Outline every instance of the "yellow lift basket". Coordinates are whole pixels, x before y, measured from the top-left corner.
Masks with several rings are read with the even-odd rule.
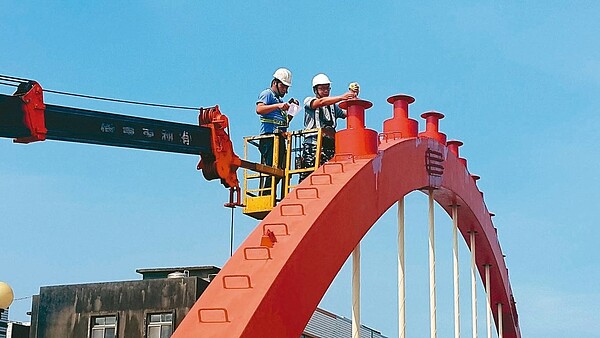
[[[244,161],[266,163],[266,159],[261,157],[260,144],[268,144],[273,147],[272,163],[274,168],[283,169],[283,176],[279,177],[275,175],[244,169],[243,189],[244,193],[243,202],[244,206],[243,213],[261,221],[273,208],[283,198],[300,182],[300,173],[312,173],[317,169],[321,159],[321,151],[316,151],[315,166],[305,167],[302,155],[303,144],[307,137],[317,137],[317,149],[321,149],[322,137],[321,128],[296,131],[284,134],[268,134],[257,136],[244,137]],[[279,168],[279,150],[282,137],[285,137],[285,163],[284,168]]]

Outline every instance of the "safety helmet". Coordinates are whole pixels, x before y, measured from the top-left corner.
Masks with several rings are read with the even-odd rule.
[[[318,85],[329,84],[331,84],[331,82],[327,75],[326,75],[322,73],[315,75],[312,81],[312,86],[313,88]]]
[[[292,85],[292,72],[285,68],[278,68],[273,75],[273,77],[281,82],[285,85],[289,87]]]

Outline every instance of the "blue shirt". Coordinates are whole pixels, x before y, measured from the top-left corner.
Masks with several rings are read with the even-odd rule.
[[[288,120],[287,113],[279,109],[277,109],[267,114],[260,115],[261,127],[260,134],[267,134],[283,132],[287,131],[288,125]],[[256,103],[262,103],[266,105],[270,105],[274,104],[283,103],[283,100],[279,97],[269,88],[262,91],[259,95],[258,99]]]

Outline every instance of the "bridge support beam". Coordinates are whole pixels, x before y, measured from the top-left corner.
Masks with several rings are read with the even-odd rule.
[[[502,303],[498,303],[498,338],[503,338],[503,324],[502,307]]]
[[[472,337],[477,338],[477,284],[476,275],[477,271],[476,262],[476,255],[475,232],[470,230],[470,238],[471,260],[471,290],[472,300],[471,304],[472,314]]]
[[[430,338],[437,338],[436,313],[436,293],[435,270],[435,257],[434,224],[434,202],[433,189],[429,189],[429,263],[430,275],[429,273],[430,281]]]
[[[355,248],[352,253],[352,318],[352,338],[360,338],[360,242]]]
[[[485,277],[486,299],[486,320],[487,334],[487,338],[491,338],[492,337],[491,318],[491,305],[490,272],[490,265],[486,263],[485,268]]]
[[[458,245],[458,205],[454,204],[451,206],[452,210],[452,215],[453,227],[452,231],[453,251],[453,270],[454,292],[454,334],[455,338],[460,338],[460,323],[459,280],[459,268]]]
[[[399,338],[406,338],[406,316],[405,309],[406,302],[405,271],[405,250],[404,239],[405,223],[404,200],[403,196],[398,202],[398,317],[399,315],[398,322]]]

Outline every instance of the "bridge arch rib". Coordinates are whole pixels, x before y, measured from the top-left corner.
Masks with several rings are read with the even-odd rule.
[[[215,278],[176,330],[173,338],[196,337],[299,337],[330,284],[352,251],[380,216],[396,202],[412,191],[434,189],[434,199],[451,215],[451,205],[459,204],[459,230],[468,244],[470,231],[476,232],[476,258],[480,276],[484,275],[485,265],[490,265],[491,305],[502,303],[504,338],[520,338],[520,332],[506,266],[489,213],[474,180],[459,159],[442,144],[430,138],[411,138],[380,143],[377,157],[367,159],[339,158],[336,162],[327,163],[292,191],[249,235]],[[428,155],[431,150],[442,154],[442,172],[427,171]],[[260,245],[263,238],[270,230],[276,239],[272,247]],[[497,306],[492,306],[492,311],[497,324]]]

